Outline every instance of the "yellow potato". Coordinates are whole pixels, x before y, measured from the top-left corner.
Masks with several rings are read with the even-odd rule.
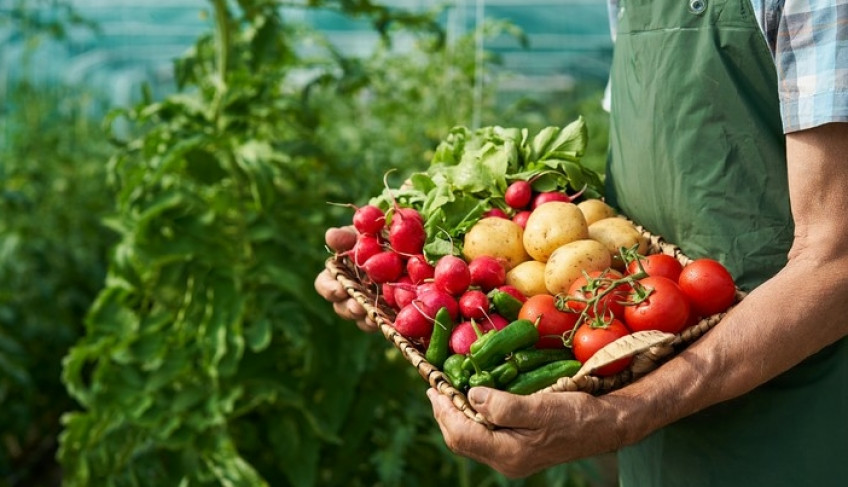
[[[466,234],[464,240],[463,254],[466,260],[470,261],[476,257],[484,255],[491,256],[504,262],[505,270],[508,271],[520,263],[531,259],[523,247],[523,229],[517,224],[507,219],[495,217],[480,219]]]
[[[546,264],[535,260],[529,260],[519,264],[506,274],[505,283],[513,286],[526,296],[531,296],[548,293],[545,283],[545,272]]]
[[[601,271],[611,267],[611,257],[607,248],[603,243],[590,239],[581,239],[564,245],[555,250],[545,265],[545,285],[549,293],[554,295],[567,293],[572,283],[580,277],[583,272]]]
[[[622,269],[624,265],[620,257],[620,248],[628,249],[637,246],[637,252],[642,255],[646,254],[648,247],[648,239],[630,222],[622,218],[613,217],[600,220],[589,225],[589,238],[596,240],[604,244],[610,253],[612,260],[612,267]]]
[[[602,200],[593,198],[585,200],[577,204],[578,208],[580,209],[589,225],[599,220],[612,217],[616,215],[616,211]]]
[[[549,202],[539,206],[530,214],[525,227],[523,237],[524,246],[528,254],[534,259],[541,262],[546,262],[554,251],[562,245],[578,240],[588,238],[588,225],[583,214],[576,204],[563,202]]]

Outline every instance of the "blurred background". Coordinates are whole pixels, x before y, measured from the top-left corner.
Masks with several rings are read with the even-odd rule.
[[[511,480],[446,450],[424,394],[427,385],[386,341],[339,320],[313,290],[312,281],[329,254],[323,245],[323,229],[350,221],[351,208],[380,192],[386,172],[395,167],[394,178],[427,165],[432,151],[452,127],[500,125],[536,129],[586,118],[591,145],[583,163],[603,172],[607,118],[600,105],[612,53],[605,0],[495,1],[347,0],[0,0],[0,412],[0,486],[260,485],[283,486],[602,486],[615,484],[615,460],[605,457],[555,467],[525,479]]]

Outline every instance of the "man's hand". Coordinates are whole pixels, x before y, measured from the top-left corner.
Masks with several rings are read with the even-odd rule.
[[[358,327],[364,331],[373,332],[377,330],[376,324],[371,319],[367,317],[364,309],[356,300],[351,298],[342,285],[325,269],[316,278],[314,284],[316,291],[325,299],[333,304],[335,312],[344,319],[355,321]],[[335,252],[340,253],[351,249],[356,242],[356,232],[351,226],[341,228],[329,228],[325,234],[325,241],[328,247]]]
[[[493,430],[472,420],[456,408],[447,397],[432,389],[427,392],[447,445],[452,451],[490,466],[508,477],[515,478],[524,477],[548,467],[576,459],[613,451],[622,446],[620,431],[621,412],[613,402],[581,392],[545,393],[522,396],[487,388],[472,388],[467,397],[476,411],[497,427]]]

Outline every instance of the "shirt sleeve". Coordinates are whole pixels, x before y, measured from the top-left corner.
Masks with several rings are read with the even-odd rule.
[[[848,0],[786,0],[775,38],[774,52],[779,84],[779,92],[784,129],[786,133],[797,131],[833,122],[848,122]]]

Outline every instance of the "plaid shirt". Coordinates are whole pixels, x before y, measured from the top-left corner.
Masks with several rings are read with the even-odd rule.
[[[848,122],[848,0],[750,0],[759,24],[775,61],[778,77],[778,86],[784,130],[786,134],[832,122]],[[610,23],[614,34],[619,0],[609,0]]]

